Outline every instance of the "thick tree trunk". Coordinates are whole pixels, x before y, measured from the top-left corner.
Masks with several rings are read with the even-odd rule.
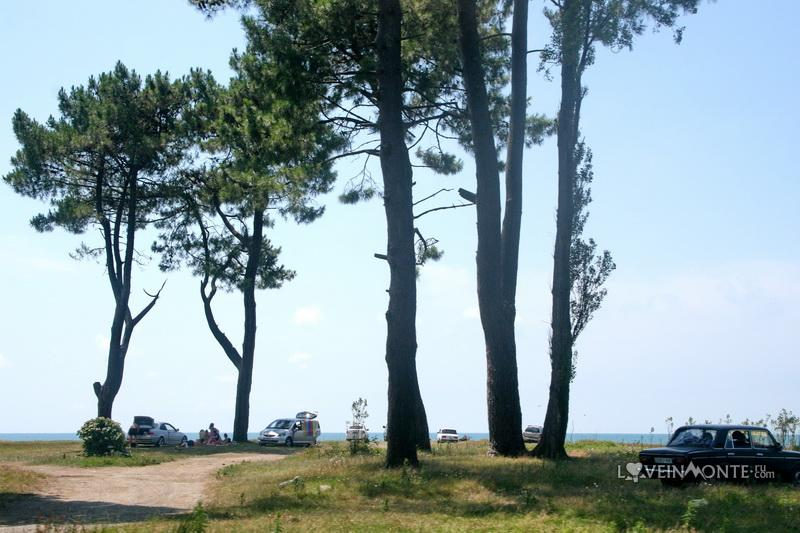
[[[490,441],[493,450],[501,455],[514,456],[525,452],[521,431],[521,418],[514,332],[514,298],[506,299],[503,280],[503,249],[500,223],[501,217],[499,172],[483,68],[480,58],[480,49],[474,0],[458,0],[461,55],[476,164],[478,245],[476,259],[479,309],[485,337],[487,365],[487,400]],[[514,262],[509,282],[516,284],[516,252],[513,247],[518,246],[519,222],[516,211],[509,218],[508,225],[515,226],[516,237],[510,238],[508,254]],[[521,193],[521,184],[514,184],[514,192]],[[513,205],[520,200],[517,195],[512,201]]]
[[[571,328],[570,305],[571,280],[570,275],[570,253],[572,238],[574,213],[575,151],[578,131],[579,109],[581,98],[579,59],[581,33],[580,28],[580,4],[573,0],[565,0],[562,9],[563,22],[561,83],[562,97],[559,113],[558,128],[558,151],[559,155],[557,223],[552,287],[551,380],[548,405],[541,440],[534,451],[534,455],[554,459],[561,459],[567,456],[564,446],[568,422],[570,385],[572,377],[572,354],[573,342]]]
[[[380,0],[378,7],[378,31],[376,39],[378,58],[380,158],[384,187],[384,204],[387,223],[387,259],[390,269],[389,307],[386,314],[387,326],[386,359],[388,370],[387,456],[385,465],[392,467],[418,463],[417,452],[424,413],[416,372],[416,260],[414,244],[412,185],[412,172],[405,139],[405,129],[402,116],[403,94],[401,51],[401,34],[402,14],[399,0]]]
[[[264,222],[264,209],[257,209],[253,218],[253,233],[249,238],[248,255],[243,290],[244,312],[245,316],[244,327],[244,334],[237,386],[233,435],[233,439],[238,442],[246,442],[249,425],[249,398],[251,389],[257,325],[256,320],[256,307],[255,294],[257,271],[262,251],[263,228]]]

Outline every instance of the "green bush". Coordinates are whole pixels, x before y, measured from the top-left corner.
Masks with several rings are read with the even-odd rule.
[[[203,533],[206,531],[208,524],[208,514],[203,507],[201,502],[198,502],[191,513],[180,523],[174,531],[177,533]]]
[[[112,455],[116,453],[127,454],[126,439],[125,434],[118,423],[110,419],[102,417],[87,420],[76,434],[81,438],[85,455],[90,456],[99,456]]]

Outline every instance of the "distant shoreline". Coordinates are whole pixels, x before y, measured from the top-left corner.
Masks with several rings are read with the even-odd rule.
[[[567,433],[567,442],[571,442],[591,440],[609,441],[619,443],[663,444],[667,441],[667,434],[651,433]],[[75,433],[0,433],[0,441],[75,441],[79,440]],[[323,432],[319,441],[345,441],[345,432]],[[481,440],[488,439],[488,433],[474,432],[467,432],[462,435],[468,436],[470,440]],[[370,437],[379,440],[383,440],[383,432],[370,432]],[[197,439],[197,432],[185,432],[190,439]],[[249,433],[248,438],[255,441],[258,437],[258,433]],[[437,434],[431,433],[431,439],[435,440]]]

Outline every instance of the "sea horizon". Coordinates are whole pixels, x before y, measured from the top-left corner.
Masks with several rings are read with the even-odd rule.
[[[652,433],[567,433],[566,442],[573,442],[591,440],[609,441],[619,443],[664,444],[668,438],[668,434]],[[0,433],[0,441],[11,441],[15,442],[30,441],[78,441],[79,439],[76,433]],[[318,441],[345,441],[345,432],[323,432]],[[488,432],[466,432],[458,434],[467,436],[471,440],[486,440],[489,436]],[[370,438],[376,440],[383,440],[383,432],[369,432]],[[185,432],[188,438],[192,440],[197,440],[197,432]],[[256,440],[259,432],[248,432],[248,440]],[[431,441],[436,439],[436,433],[430,433]]]

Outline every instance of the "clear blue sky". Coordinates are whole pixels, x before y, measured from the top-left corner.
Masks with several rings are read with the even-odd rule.
[[[759,417],[786,407],[800,411],[796,393],[800,362],[797,340],[800,315],[800,175],[795,156],[800,113],[795,102],[800,61],[795,40],[800,2],[773,0],[767,3],[723,2],[702,5],[699,15],[686,19],[684,44],[675,47],[668,32],[642,35],[632,53],[602,51],[585,80],[590,90],[583,108],[583,132],[595,155],[594,201],[587,233],[612,252],[619,267],[610,282],[607,301],[579,340],[578,374],[573,386],[571,414],[574,432],[663,432],[665,417],[705,419]],[[282,289],[258,294],[259,327],[251,410],[251,431],[274,418],[306,409],[319,410],[324,431],[342,431],[352,401],[359,396],[369,399],[370,428],[378,430],[386,418],[384,347],[387,267],[371,255],[385,249],[385,226],[380,202],[342,207],[332,193],[325,217],[311,226],[277,225],[272,236],[299,277]],[[96,411],[91,382],[103,379],[112,298],[101,264],[73,261],[68,255],[82,240],[61,231],[38,235],[27,222],[44,204],[17,196],[5,185],[0,186],[0,280],[0,401],[4,432],[71,432]],[[180,76],[197,65],[227,80],[229,51],[244,44],[237,15],[231,12],[208,21],[181,0],[126,2],[34,0],[0,3],[0,69],[0,174],[5,174],[17,145],[9,123],[16,107],[42,120],[56,111],[56,91],[111,68],[118,59],[143,74],[160,69]],[[446,255],[439,263],[425,267],[419,282],[418,369],[431,429],[447,425],[465,431],[486,431],[485,362],[475,291],[475,218],[470,208],[426,216],[421,229],[440,239]],[[212,421],[229,431],[233,418],[234,370],[211,336],[203,319],[197,281],[187,273],[171,273],[159,304],[135,331],[123,385],[114,407],[115,418],[127,425],[134,414],[149,414],[194,431]],[[549,381],[548,336],[551,254],[554,236],[556,161],[554,141],[525,154],[525,197],[517,323],[521,398],[525,424],[543,421]],[[544,81],[531,54],[529,90],[533,111],[553,114],[558,105],[558,83]],[[454,178],[417,173],[420,194],[444,186],[475,187],[470,160]],[[241,299],[233,295],[218,299],[217,311],[228,336],[241,339]],[[158,288],[164,278],[154,261],[135,273],[136,306],[145,303],[141,290]],[[548,37],[539,0],[531,2],[530,48],[538,48]],[[343,162],[337,192],[354,167]]]

